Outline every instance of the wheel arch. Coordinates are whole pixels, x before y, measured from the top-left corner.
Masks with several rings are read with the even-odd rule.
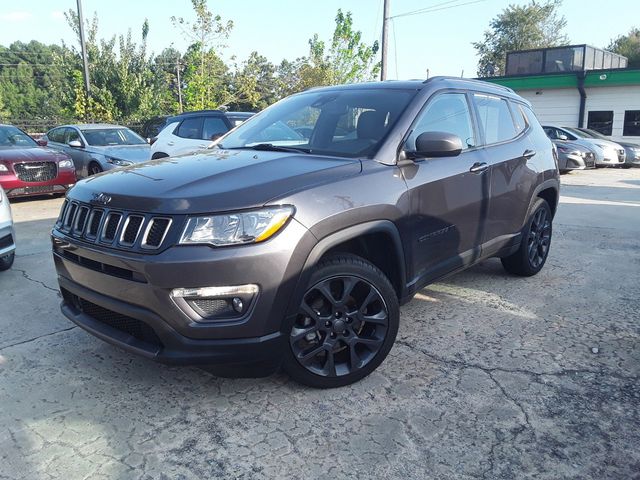
[[[296,314],[298,306],[303,297],[313,269],[325,255],[335,253],[347,253],[357,255],[372,263],[388,277],[400,300],[406,295],[406,268],[404,251],[399,232],[394,223],[388,220],[376,220],[348,227],[323,238],[313,247],[308,255],[294,291],[288,310],[288,316]]]

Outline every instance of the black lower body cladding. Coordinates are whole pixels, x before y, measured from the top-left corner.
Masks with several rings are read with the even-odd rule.
[[[294,290],[308,253],[315,243],[313,236],[294,220],[284,232],[263,244],[237,247],[213,248],[206,246],[176,246],[155,255],[148,255],[96,248],[68,238],[56,231],[52,235],[54,260],[63,297],[62,312],[72,321],[97,337],[131,352],[166,363],[183,364],[239,364],[278,359],[284,351],[283,336],[280,330],[290,308]],[[243,302],[234,304],[239,313],[217,319],[204,318],[183,299],[175,297],[175,292],[252,286],[241,293]],[[296,246],[306,252],[291,251]]]

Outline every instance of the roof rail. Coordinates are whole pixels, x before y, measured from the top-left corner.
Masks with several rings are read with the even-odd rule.
[[[479,83],[500,89],[512,93],[516,93],[513,89],[505,86],[477,79],[473,79],[457,77],[447,76],[434,76],[424,81],[423,83],[434,81],[452,80],[466,82],[473,84],[477,84]]]

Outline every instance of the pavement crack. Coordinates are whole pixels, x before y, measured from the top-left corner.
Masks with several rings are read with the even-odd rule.
[[[13,347],[22,345],[33,342],[42,338],[48,337],[69,331],[79,327],[75,325],[64,329],[60,330],[41,335],[36,337],[11,344],[0,347],[0,351]]]
[[[53,288],[45,284],[44,282],[31,278],[25,270],[17,269],[18,268],[13,268],[13,270],[18,272],[22,274],[23,277],[27,280],[31,282],[36,283],[49,290],[55,292],[60,298],[60,293],[58,289]]]
[[[557,377],[562,377],[572,375],[582,375],[586,374],[604,376],[627,382],[636,382],[640,381],[640,376],[625,375],[615,372],[609,372],[600,370],[580,369],[562,369],[558,371],[540,372],[519,368],[491,367],[477,363],[460,360],[448,359],[432,353],[422,348],[415,346],[404,340],[396,340],[396,344],[402,345],[427,357],[435,362],[458,368],[468,368],[481,370],[489,375],[494,372],[499,372],[513,374],[519,374],[532,376],[538,378],[546,376]]]

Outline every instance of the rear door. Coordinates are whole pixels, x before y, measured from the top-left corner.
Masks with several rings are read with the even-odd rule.
[[[503,97],[482,93],[473,93],[473,100],[484,145],[483,153],[491,171],[491,180],[489,210],[487,218],[484,238],[483,255],[490,255],[516,239],[526,217],[531,193],[537,181],[538,172],[535,164],[537,152],[529,137],[531,127],[523,114],[520,106]]]
[[[475,126],[469,95],[464,92],[447,92],[431,97],[415,121],[405,145],[405,150],[415,149],[415,140],[422,132],[437,131],[455,134],[462,140],[463,150],[458,157],[430,158],[406,165],[401,168],[409,190],[410,214],[401,224],[406,251],[410,254],[415,277],[414,283],[423,284],[473,262],[479,255],[488,203],[489,178],[490,172],[477,145],[478,132]]]
[[[48,147],[60,151],[64,151],[65,147],[64,139],[65,133],[65,127],[57,127],[50,130],[47,134]]]

